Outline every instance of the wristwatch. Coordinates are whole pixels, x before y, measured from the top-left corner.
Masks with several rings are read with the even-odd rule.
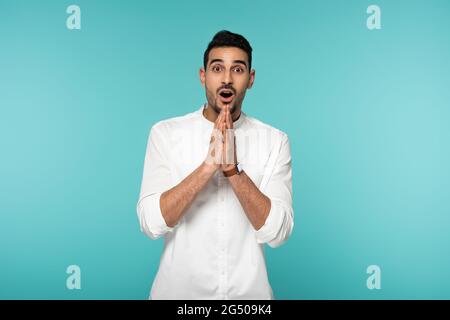
[[[242,171],[241,165],[238,163],[234,165],[233,168],[226,171],[223,171],[224,176],[226,177],[230,177],[236,174],[238,174],[239,175]]]

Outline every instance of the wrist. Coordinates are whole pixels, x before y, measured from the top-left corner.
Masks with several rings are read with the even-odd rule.
[[[207,163],[208,162],[204,161],[201,166],[202,170],[207,173],[213,174],[214,173],[219,169],[219,165]]]
[[[224,172],[232,169],[236,167],[234,166],[238,165],[234,163],[233,164],[229,164],[223,165],[221,167],[222,172]]]
[[[239,175],[243,171],[240,164],[239,163],[235,163],[235,164],[228,165],[222,168],[223,175],[226,177],[231,177],[235,175]]]

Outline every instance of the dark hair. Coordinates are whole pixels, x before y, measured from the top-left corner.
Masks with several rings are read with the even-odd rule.
[[[226,30],[222,30],[215,34],[204,53],[204,68],[206,69],[207,64],[210,51],[214,48],[221,47],[236,47],[241,49],[247,53],[249,66],[248,67],[251,71],[252,57],[252,48],[246,38],[239,34],[233,33]]]

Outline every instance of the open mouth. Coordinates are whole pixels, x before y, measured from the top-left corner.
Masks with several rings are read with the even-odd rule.
[[[234,92],[230,90],[223,90],[219,92],[219,96],[221,101],[225,103],[229,103],[233,100],[234,96]]]

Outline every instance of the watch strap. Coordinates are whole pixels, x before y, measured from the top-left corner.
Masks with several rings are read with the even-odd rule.
[[[230,177],[236,174],[239,174],[240,172],[240,167],[239,169],[238,164],[235,164],[232,168],[226,171],[223,171],[224,176],[226,177]]]

